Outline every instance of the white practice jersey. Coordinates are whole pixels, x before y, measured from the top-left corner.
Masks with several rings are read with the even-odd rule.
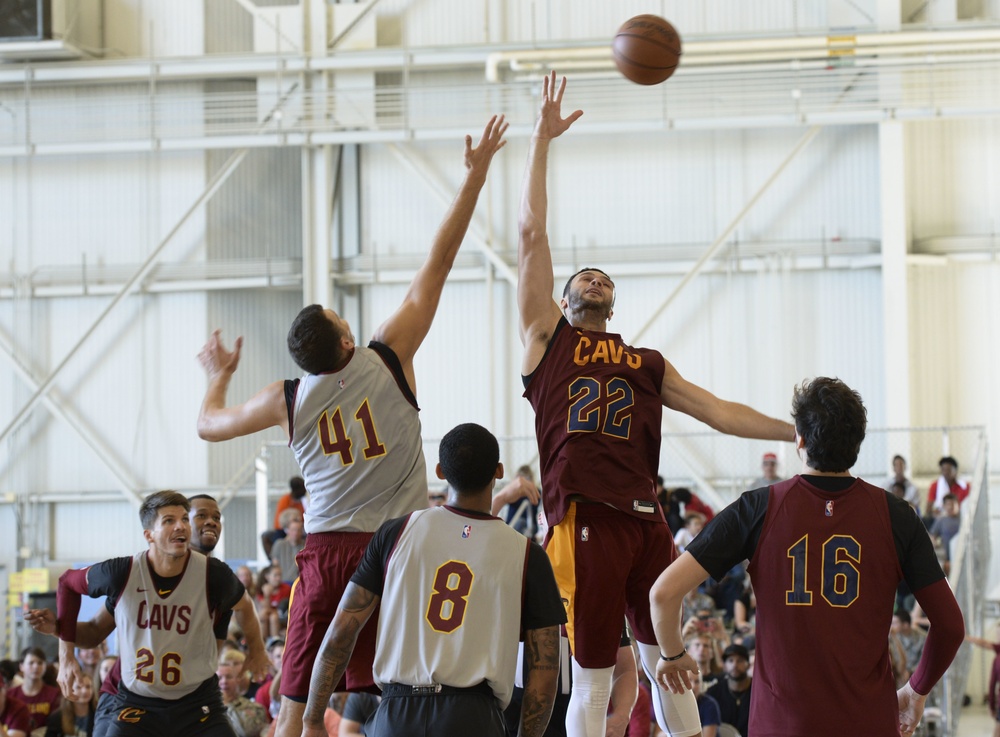
[[[134,556],[125,585],[115,605],[115,616],[122,667],[122,681],[129,691],[139,695],[167,699],[177,699],[190,693],[215,674],[217,668],[218,652],[208,600],[208,564],[205,555],[191,551],[187,565],[177,586],[164,597],[158,592],[148,565],[147,554],[144,550]]]
[[[419,686],[442,685],[465,688],[487,681],[504,708],[510,701],[516,669],[529,540],[497,518],[468,515],[449,508],[441,507],[413,512],[400,534],[387,565],[378,625],[374,677],[377,684],[396,683]]]
[[[308,374],[299,380],[292,407],[290,446],[294,451],[310,496],[305,517],[306,533],[334,531],[373,532],[383,522],[426,506],[427,482],[418,409],[400,372],[398,377],[375,349],[357,347],[347,365],[339,371],[317,375]]]

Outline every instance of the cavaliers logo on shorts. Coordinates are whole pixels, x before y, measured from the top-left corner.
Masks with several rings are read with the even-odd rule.
[[[118,716],[118,721],[133,723],[138,723],[142,715],[146,714],[146,710],[130,707],[122,710]]]

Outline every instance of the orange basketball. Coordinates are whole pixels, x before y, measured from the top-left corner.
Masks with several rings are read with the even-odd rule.
[[[665,81],[673,74],[678,64],[681,53],[681,40],[675,29],[667,20],[655,15],[643,14],[631,18],[620,27],[613,41],[613,57],[618,68],[625,77],[640,85],[655,85]]]

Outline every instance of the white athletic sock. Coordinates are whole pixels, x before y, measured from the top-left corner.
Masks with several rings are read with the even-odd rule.
[[[637,643],[644,672],[652,685],[651,694],[658,726],[671,737],[691,737],[702,733],[696,698],[691,690],[679,695],[666,691],[657,684],[655,675],[660,653],[657,645]]]
[[[566,728],[567,737],[605,737],[607,710],[609,704],[614,666],[598,669],[581,668],[574,657],[572,661],[573,682],[570,701],[567,709]]]

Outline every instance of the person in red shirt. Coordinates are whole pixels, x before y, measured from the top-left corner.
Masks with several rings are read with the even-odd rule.
[[[281,568],[277,564],[263,568],[259,575],[257,605],[261,630],[263,637],[280,637],[287,618],[288,602],[291,595],[291,585],[283,581]]]
[[[62,696],[59,687],[45,685],[43,678],[48,664],[44,651],[39,648],[27,648],[22,653],[20,668],[24,682],[20,685],[10,689],[10,695],[25,705],[30,713],[31,723],[30,731],[46,725],[49,715],[59,710]]]
[[[960,504],[967,498],[971,490],[968,481],[959,480],[957,476],[959,465],[956,459],[950,456],[944,456],[939,461],[939,468],[942,476],[931,484],[928,491],[926,505],[926,518],[938,517],[942,513],[944,497],[949,493],[954,495]]]
[[[31,716],[26,706],[20,701],[8,693],[8,680],[4,677],[0,677],[0,725],[8,737],[26,737],[31,729]]]

